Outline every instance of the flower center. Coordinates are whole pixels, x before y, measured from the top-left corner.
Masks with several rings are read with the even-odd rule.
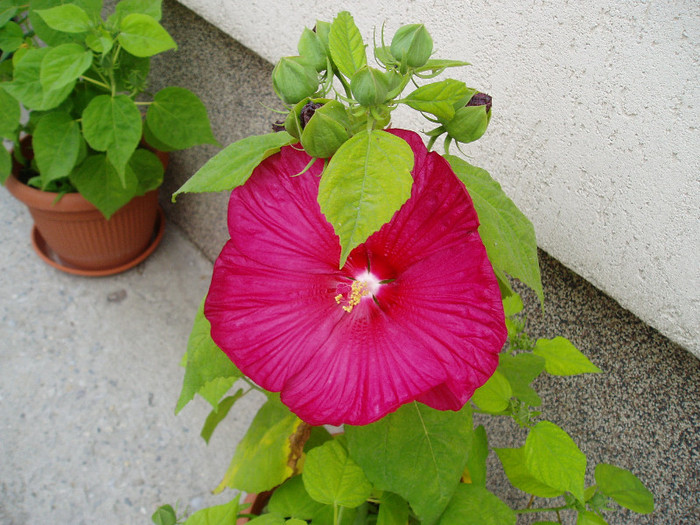
[[[339,293],[335,296],[335,300],[348,314],[352,311],[354,307],[358,305],[362,299],[364,297],[376,294],[381,285],[380,281],[373,275],[368,272],[365,272],[352,281],[352,285],[343,284],[339,285],[337,289]]]

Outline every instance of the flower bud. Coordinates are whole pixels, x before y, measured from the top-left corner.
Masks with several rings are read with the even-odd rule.
[[[313,112],[310,118],[305,125],[302,120],[303,130],[301,137],[301,145],[310,156],[318,158],[327,158],[332,156],[336,151],[349,137],[348,129],[350,124],[347,113],[343,104],[334,100],[329,100],[322,105],[314,102],[310,103],[319,107],[311,109],[307,103],[307,114]],[[304,114],[302,109],[302,119]]]
[[[392,54],[401,64],[413,68],[421,67],[426,63],[432,54],[433,46],[433,41],[429,33],[423,24],[410,24],[401,27],[395,34],[392,40],[390,49]]]
[[[282,57],[275,67],[272,74],[273,86],[278,96],[287,104],[295,104],[305,98],[314,94],[319,86],[317,71],[313,68],[308,61],[301,57]]]
[[[486,130],[490,120],[491,114],[492,97],[483,93],[475,92],[463,106],[456,109],[454,117],[448,122],[444,122],[443,124],[450,137],[459,142],[465,143],[472,142],[480,138]]]
[[[355,100],[363,106],[368,107],[375,106],[381,104],[386,100],[390,85],[390,81],[383,72],[371,67],[365,66],[356,71],[351,80],[350,87]]]
[[[327,57],[325,49],[318,35],[313,31],[307,28],[305,28],[302,34],[297,47],[299,54],[313,66],[318,73],[327,69]]]

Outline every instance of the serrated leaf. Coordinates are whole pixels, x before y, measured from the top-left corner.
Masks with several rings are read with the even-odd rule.
[[[239,504],[240,494],[239,494],[228,503],[202,509],[194,513],[185,521],[184,525],[226,525],[235,523],[239,510]]]
[[[462,477],[465,482],[481,486],[485,486],[487,469],[486,462],[489,452],[487,435],[484,427],[480,425],[472,431],[471,447],[468,454],[466,467]]]
[[[127,170],[123,182],[112,165],[104,154],[88,156],[70,175],[70,181],[86,199],[98,208],[106,218],[110,218],[113,214],[139,193],[138,181],[132,171]]]
[[[260,492],[269,490],[286,480],[294,472],[288,464],[291,448],[290,437],[302,422],[279,401],[279,396],[270,396],[267,402],[262,406],[250,425],[246,434],[238,445],[230,465],[221,483],[214,492],[217,493],[227,487],[249,492]]]
[[[3,89],[0,89],[0,137],[11,139],[15,138],[19,125],[21,113],[19,102]]]
[[[556,425],[547,421],[542,421],[530,430],[524,446],[524,454],[526,467],[533,477],[544,484],[555,489],[571,492],[579,501],[584,502],[584,478],[586,467],[586,457],[566,432]]]
[[[14,22],[13,22],[9,22],[3,26],[0,23],[0,50],[4,51],[7,53],[11,53],[18,49],[22,44],[24,40],[24,33],[20,25]]]
[[[305,520],[311,519],[324,505],[314,500],[313,500],[306,490],[301,475],[297,475],[290,478],[274,491],[267,506],[270,512],[286,517],[292,517]]]
[[[170,49],[176,49],[177,45],[167,31],[152,17],[146,14],[138,13],[134,13],[126,16],[122,19],[120,26],[120,32],[117,38],[126,51],[137,57],[149,57]]]
[[[344,265],[350,252],[365,241],[371,234],[379,230],[410,197],[413,180],[411,174],[414,163],[413,153],[409,145],[402,139],[384,131],[364,131],[355,135],[340,146],[323,173],[319,187],[318,200],[322,212],[333,227],[340,240],[341,247],[340,268]]]
[[[595,473],[595,478],[600,492],[616,501],[618,504],[635,512],[643,514],[648,514],[654,511],[654,496],[634,474],[627,470],[610,464],[601,463],[596,466]]]
[[[505,194],[498,183],[484,170],[470,164],[458,157],[446,155],[448,161],[458,177],[465,185],[472,199],[480,220],[479,233],[486,248],[489,259],[495,267],[518,279],[535,291],[542,304],[544,299],[539,266],[534,228],[529,220]]]
[[[86,140],[91,147],[98,151],[106,151],[109,159],[116,169],[120,177],[124,177],[126,165],[129,159],[138,146],[142,133],[142,127],[141,114],[133,101],[127,95],[117,95],[113,97],[108,95],[99,95],[92,100],[85,109],[82,114],[83,133]]]
[[[11,172],[12,164],[12,160],[9,152],[8,152],[3,145],[0,149],[0,184],[4,184],[8,177]]]
[[[533,353],[544,358],[546,371],[550,374],[564,376],[588,373],[599,373],[602,371],[596,366],[584,355],[567,339],[559,336],[552,339],[538,339],[533,350]]]
[[[15,64],[13,80],[2,85],[4,89],[27,108],[33,110],[42,111],[55,108],[64,101],[71,92],[74,86],[74,82],[57,89],[44,90],[40,81],[40,72],[42,60],[50,49],[44,46],[43,48],[31,49],[22,54]],[[15,56],[20,56],[16,52]]]
[[[203,397],[216,409],[221,398],[242,375],[222,350],[215,344],[210,335],[211,325],[204,315],[204,301],[203,299],[194,319],[193,327],[188,340],[187,351],[187,364],[181,392],[175,411],[177,414],[198,393]]]
[[[501,462],[507,477],[512,485],[520,490],[539,497],[550,498],[562,495],[564,491],[553,488],[537,480],[527,469],[525,462],[524,447],[518,448],[496,448],[495,450]]]
[[[576,525],[607,525],[607,522],[603,518],[596,514],[592,512],[583,510],[585,511],[579,511],[577,518]]]
[[[87,32],[91,27],[91,22],[87,13],[75,4],[65,4],[48,9],[35,11],[51,29],[66,33],[80,33]]]
[[[369,480],[379,489],[394,492],[408,501],[414,511],[425,525],[434,524],[449,502],[458,486],[467,460],[466,456],[470,447],[471,427],[471,411],[468,406],[457,412],[435,410],[419,403],[414,402],[402,406],[395,412],[372,424],[360,427],[346,425],[345,429],[351,457],[362,467]]]
[[[234,404],[243,394],[243,390],[239,388],[234,395],[224,398],[217,406],[207,417],[204,424],[200,435],[205,441],[208,444],[211,437],[218,424],[226,417]]]
[[[451,119],[454,115],[455,110],[454,105],[467,95],[468,89],[464,83],[451,79],[447,79],[442,81],[428,84],[418,88],[405,97],[403,102],[412,108],[418,111],[430,113],[436,116],[447,120]]]
[[[68,43],[60,45],[49,50],[44,57],[41,64],[40,75],[40,80],[43,90],[48,91],[61,88],[78,79],[92,64],[92,53],[85,50],[81,45]]]
[[[77,162],[80,149],[80,144],[82,140],[78,123],[67,112],[55,111],[46,114],[39,120],[34,130],[32,142],[35,158],[42,182],[42,188],[46,188],[49,183],[55,180],[69,175]]]
[[[263,135],[251,136],[231,144],[218,153],[201,168],[180,188],[172,195],[173,202],[180,193],[229,191],[245,183],[255,169],[263,160],[277,152],[282,146],[295,143],[296,139],[284,131]]]
[[[454,496],[448,505],[440,519],[439,525],[515,525],[518,516],[504,503],[496,496],[484,487],[466,484],[462,484],[457,489]]]
[[[361,35],[350,13],[346,11],[342,11],[337,16],[331,25],[329,36],[329,48],[332,59],[340,72],[348,78],[351,78],[357,70],[367,65],[366,53],[364,43]]]
[[[501,355],[499,361],[498,371],[503,374],[511,385],[513,396],[517,398],[531,406],[535,407],[541,405],[541,399],[535,390],[528,385],[544,370],[545,364],[544,359],[539,356],[528,353],[522,353],[515,355]]]
[[[185,149],[195,145],[206,144],[219,145],[212,132],[210,123],[205,106],[197,96],[189,90],[178,87],[169,87],[163,89],[156,94],[146,113],[146,119],[150,132],[160,141],[175,149]]]
[[[130,14],[138,13],[148,15],[157,21],[160,21],[162,14],[161,0],[122,0],[115,6],[115,12],[122,18]]]
[[[362,470],[349,456],[345,448],[335,439],[309,451],[305,460],[302,478],[307,492],[314,500],[324,504],[337,505],[350,508],[357,507],[366,501],[372,490],[372,486]]]
[[[477,389],[471,399],[480,409],[488,413],[497,414],[503,412],[508,408],[510,400],[513,394],[512,387],[504,375],[496,371],[486,383]]]

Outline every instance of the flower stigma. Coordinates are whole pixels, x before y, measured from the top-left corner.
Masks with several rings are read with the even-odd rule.
[[[374,295],[378,290],[381,285],[381,283],[375,276],[368,272],[365,272],[353,280],[349,290],[347,285],[342,286],[348,291],[342,292],[335,296],[336,303],[340,305],[345,312],[349,313],[359,304],[363,297]],[[337,291],[341,291],[341,286],[339,286]]]

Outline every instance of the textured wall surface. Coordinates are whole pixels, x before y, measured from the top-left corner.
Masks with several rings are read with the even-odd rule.
[[[700,183],[699,82],[700,4],[694,1],[588,2],[583,10],[580,2],[534,0],[530,2],[498,0],[483,2],[382,1],[328,2],[301,0],[273,3],[260,0],[180,0],[184,4],[272,63],[281,56],[296,54],[296,41],[303,27],[313,27],[316,18],[330,20],[340,9],[350,9],[366,39],[371,38],[373,28],[385,21],[388,35],[402,24],[423,21],[435,39],[437,57],[464,59],[474,64],[451,75],[494,96],[494,114],[489,131],[482,140],[464,149],[474,163],[487,169],[535,224],[539,246],[650,324],[700,357]],[[412,124],[398,117],[394,124]]]

